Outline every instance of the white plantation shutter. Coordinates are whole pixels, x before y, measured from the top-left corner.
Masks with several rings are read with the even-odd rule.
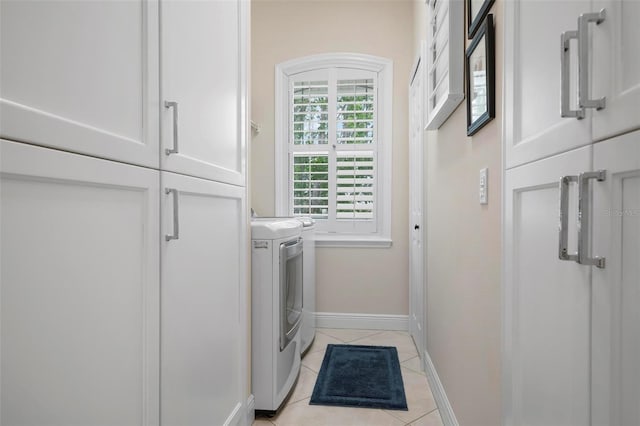
[[[329,139],[328,126],[329,121],[328,102],[328,81],[302,81],[293,83],[293,115],[292,119],[293,141],[294,145],[309,145],[328,144]]]
[[[326,154],[293,154],[293,216],[310,216],[316,219],[328,219],[329,197],[329,180],[328,157]]]
[[[464,57],[463,25],[464,19],[464,4],[462,0],[432,0],[429,5],[428,10],[427,41],[425,56],[426,60],[427,112],[427,129],[438,129],[461,102],[464,97],[463,91]]]
[[[289,192],[288,214],[296,216],[310,216],[316,219],[318,232],[349,234],[375,234],[378,230],[378,146],[377,122],[378,106],[378,73],[369,70],[332,67],[299,73],[289,79],[289,138],[288,143],[289,181]]]
[[[363,79],[359,80],[337,80],[337,112],[336,123],[337,135],[336,139],[338,144],[370,144],[374,143],[374,108],[375,102],[374,83],[373,79]]]
[[[347,219],[351,220],[366,219],[370,220],[374,219],[375,188],[375,162],[374,151],[343,151],[336,154],[336,219],[341,220]]]
[[[428,100],[428,109],[433,110],[448,92],[448,82],[449,68],[448,64],[449,54],[449,24],[448,19],[449,5],[447,1],[438,0],[433,2],[432,7],[432,17],[429,30],[431,35],[431,38],[427,55],[429,57],[428,80],[429,93]]]

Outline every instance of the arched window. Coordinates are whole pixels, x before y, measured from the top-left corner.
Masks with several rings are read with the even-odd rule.
[[[316,219],[319,245],[390,245],[391,184],[392,62],[386,59],[367,55],[340,53],[310,56],[279,64],[276,68],[276,209],[279,216],[310,216]]]

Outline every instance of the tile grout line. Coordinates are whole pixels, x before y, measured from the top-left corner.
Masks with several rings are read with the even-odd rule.
[[[353,343],[358,341],[361,340],[373,337],[379,335],[383,333],[388,330],[380,330],[376,332],[367,336],[361,337],[360,337],[349,342],[349,343]]]
[[[373,336],[378,335],[386,331],[388,330],[368,330],[372,332],[373,333],[366,336],[355,338],[357,339],[350,340],[346,340],[339,338],[336,337],[323,332],[319,329],[316,331],[326,336],[340,341],[346,344],[352,343],[362,339],[365,339]],[[343,329],[346,330],[352,330],[350,329]],[[359,329],[355,329],[353,330],[357,330]]]
[[[435,408],[427,413],[405,424],[407,425],[404,426],[410,426],[410,424],[427,416],[438,410],[437,406],[436,408]]]

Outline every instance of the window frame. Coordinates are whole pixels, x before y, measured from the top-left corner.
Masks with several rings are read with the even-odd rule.
[[[376,232],[368,233],[316,232],[316,242],[317,246],[340,247],[390,247],[392,243],[391,236],[391,201],[392,151],[393,63],[390,59],[369,55],[349,53],[333,53],[308,56],[280,63],[275,68],[275,207],[277,216],[288,216],[292,215],[290,207],[289,132],[289,98],[290,78],[300,73],[329,68],[347,68],[374,72],[377,76],[377,139],[376,204]]]

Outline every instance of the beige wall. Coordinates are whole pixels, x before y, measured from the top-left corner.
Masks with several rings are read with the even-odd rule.
[[[379,1],[345,0],[293,0],[283,1],[257,0],[252,3],[252,106],[251,119],[263,128],[251,141],[251,205],[261,215],[275,214],[274,139],[274,65],[284,61],[313,54],[335,52],[349,52],[369,54],[393,59],[394,77],[393,126],[392,225],[393,248],[348,249],[344,248],[322,248],[317,250],[317,312],[393,314],[408,314],[408,121],[407,117],[408,101],[407,85],[412,61],[412,19],[413,5],[410,0]]]
[[[501,188],[502,58],[503,35],[502,2],[498,0],[492,8],[496,25],[496,118],[470,138],[466,136],[466,113],[464,101],[439,130],[425,133],[426,152],[425,156],[427,187],[426,207],[427,230],[427,347],[460,425],[493,426],[500,424],[500,334],[501,326],[500,303],[501,262]],[[425,0],[416,0],[414,12],[414,47],[425,37]],[[478,203],[479,169],[489,167],[489,205],[483,206]]]

